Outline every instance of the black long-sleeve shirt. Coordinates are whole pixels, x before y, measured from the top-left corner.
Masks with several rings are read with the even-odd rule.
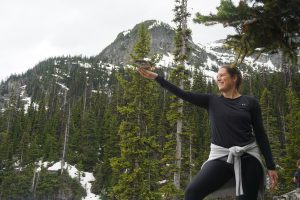
[[[253,97],[244,95],[234,99],[225,98],[223,95],[218,96],[211,94],[206,94],[187,92],[172,84],[159,75],[155,80],[163,87],[180,98],[193,104],[204,108],[208,111],[212,132],[211,137],[211,141],[213,144],[227,148],[234,146],[244,146],[253,142],[256,140],[261,152],[265,159],[266,163],[268,169],[275,169],[275,165],[271,151],[268,138],[265,132],[262,120],[261,110],[257,99]]]

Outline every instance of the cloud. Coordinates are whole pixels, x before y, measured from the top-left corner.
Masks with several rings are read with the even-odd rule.
[[[2,0],[0,7],[0,30],[1,34],[0,41],[0,70],[1,68],[0,80],[7,78],[10,74],[24,72],[42,60],[52,56],[71,55],[78,55],[80,54],[90,56],[98,54],[103,49],[113,41],[119,32],[133,28],[134,25],[145,20],[156,19],[168,23],[172,23],[173,15],[174,0],[91,0]],[[220,38],[220,28],[205,28],[190,22],[193,31],[193,37],[196,42],[211,41]],[[213,9],[219,2],[219,0],[205,1],[189,0],[189,9],[192,14],[198,11],[205,12]]]

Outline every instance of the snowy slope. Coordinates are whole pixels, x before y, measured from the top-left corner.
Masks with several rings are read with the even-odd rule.
[[[86,190],[87,196],[81,199],[84,200],[101,200],[101,199],[99,195],[96,195],[91,192],[92,182],[96,180],[95,179],[92,173],[88,172],[79,171],[75,166],[71,165],[66,162],[64,166],[63,165],[63,169],[67,171],[71,178],[76,179],[74,178],[78,179],[80,176],[80,180],[79,181],[82,187]],[[47,168],[50,171],[57,171],[61,170],[61,163],[60,161],[53,164],[52,164],[49,162],[43,162],[42,164],[41,160],[38,164],[37,172],[41,170],[42,166],[43,168]]]

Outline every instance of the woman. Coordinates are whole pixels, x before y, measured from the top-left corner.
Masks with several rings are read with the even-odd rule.
[[[260,151],[264,157],[267,167],[272,189],[276,186],[278,177],[276,171],[268,139],[263,126],[261,112],[259,104],[255,98],[240,94],[238,90],[240,86],[242,79],[241,73],[236,67],[232,68],[228,65],[224,65],[219,68],[217,75],[217,84],[221,95],[205,94],[186,92],[165,80],[164,78],[155,73],[142,68],[138,68],[139,73],[146,78],[156,80],[160,85],[180,98],[193,104],[204,108],[208,110],[212,132],[211,137],[211,151],[208,159],[203,165],[201,169],[188,186],[185,193],[185,200],[199,200],[203,199],[210,194],[224,187],[223,196],[227,186],[230,187],[232,183],[235,189],[235,194],[239,199],[254,200],[258,198],[258,192],[262,190],[264,177],[264,169],[259,155]]]

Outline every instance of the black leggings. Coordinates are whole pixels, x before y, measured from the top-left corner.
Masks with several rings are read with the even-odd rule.
[[[186,190],[185,195],[185,200],[201,200],[209,194],[217,190],[231,178],[234,177],[234,173],[233,164],[228,163],[222,160],[213,160],[207,162],[189,184]],[[260,182],[262,180],[263,172],[260,162],[254,157],[248,154],[241,156],[243,189],[244,195],[238,197],[239,200],[255,200],[257,199]]]

